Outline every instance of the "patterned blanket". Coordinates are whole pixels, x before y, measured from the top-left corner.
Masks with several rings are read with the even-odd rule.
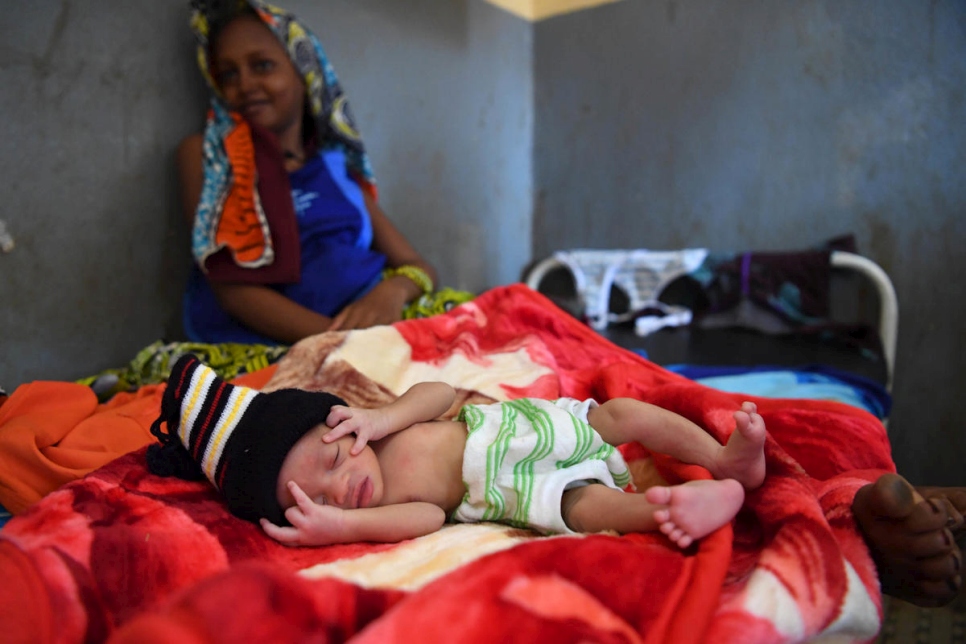
[[[399,641],[795,642],[812,640],[863,641],[874,638],[882,615],[876,571],[848,509],[857,488],[883,471],[894,471],[884,427],[871,414],[839,403],[755,399],[769,428],[766,483],[750,495],[736,520],[683,552],[657,534],[562,536],[546,537],[496,524],[448,525],[435,534],[398,544],[361,544],[288,549],[265,537],[258,527],[230,516],[208,483],[158,478],[146,472],[142,448],[46,496],[0,531],[0,629],[7,641],[58,642],[103,641]],[[293,386],[333,391],[355,406],[388,402],[418,380],[444,380],[458,388],[459,404],[521,397],[634,397],[680,412],[723,441],[734,427],[731,415],[743,397],[698,385],[611,344],[525,286],[498,287],[445,315],[361,331],[322,334],[298,343],[280,363],[266,390]],[[640,488],[658,476],[670,482],[709,477],[707,471],[629,445],[622,448]]]

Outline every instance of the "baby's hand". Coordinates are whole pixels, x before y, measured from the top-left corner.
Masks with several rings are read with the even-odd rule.
[[[320,546],[343,542],[345,533],[344,518],[345,510],[334,506],[318,504],[308,497],[294,481],[288,481],[288,487],[297,504],[285,511],[285,516],[292,525],[284,527],[278,526],[264,518],[260,519],[260,525],[267,535],[286,546]]]
[[[356,439],[349,452],[353,455],[358,455],[370,440],[377,440],[385,435],[385,431],[380,431],[386,420],[380,410],[352,408],[340,405],[334,405],[326,420],[326,425],[332,429],[321,439],[326,443],[330,443],[346,435],[355,434]]]

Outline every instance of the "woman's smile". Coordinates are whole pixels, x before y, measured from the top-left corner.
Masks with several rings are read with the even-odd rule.
[[[267,100],[260,100],[256,101],[251,101],[241,104],[238,109],[242,116],[251,121],[256,120],[259,115],[263,114],[271,108],[271,102]]]

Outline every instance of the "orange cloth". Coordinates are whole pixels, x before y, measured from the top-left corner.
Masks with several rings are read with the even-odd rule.
[[[161,400],[166,384],[144,386],[132,393],[121,393],[101,405],[90,387],[70,382],[37,381],[19,386],[0,407],[0,504],[16,515],[53,490],[83,476],[117,458],[154,441],[149,428],[159,414]],[[237,378],[232,382],[259,389],[268,381],[277,367],[273,366]]]
[[[39,381],[19,386],[0,409],[0,503],[15,515],[22,512],[30,505],[61,485],[85,475],[119,456],[139,448],[153,440],[149,430],[151,422],[157,417],[164,385],[154,385],[141,388],[134,394],[121,394],[101,406],[90,387],[74,383]]]
[[[226,196],[215,236],[216,245],[229,247],[237,264],[245,266],[258,266],[272,261],[271,239],[266,237],[267,223],[263,223],[255,197],[256,172],[255,167],[255,153],[249,126],[239,115],[232,113],[231,117],[235,123],[235,127],[225,139],[225,147],[232,170],[233,189]]]

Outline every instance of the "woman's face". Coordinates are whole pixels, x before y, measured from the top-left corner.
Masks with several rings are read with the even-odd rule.
[[[254,16],[242,16],[229,23],[219,34],[214,44],[211,66],[212,75],[230,108],[240,113],[246,120],[266,128],[280,136],[294,128],[298,128],[300,134],[305,98],[305,85],[283,47],[267,26]]]

